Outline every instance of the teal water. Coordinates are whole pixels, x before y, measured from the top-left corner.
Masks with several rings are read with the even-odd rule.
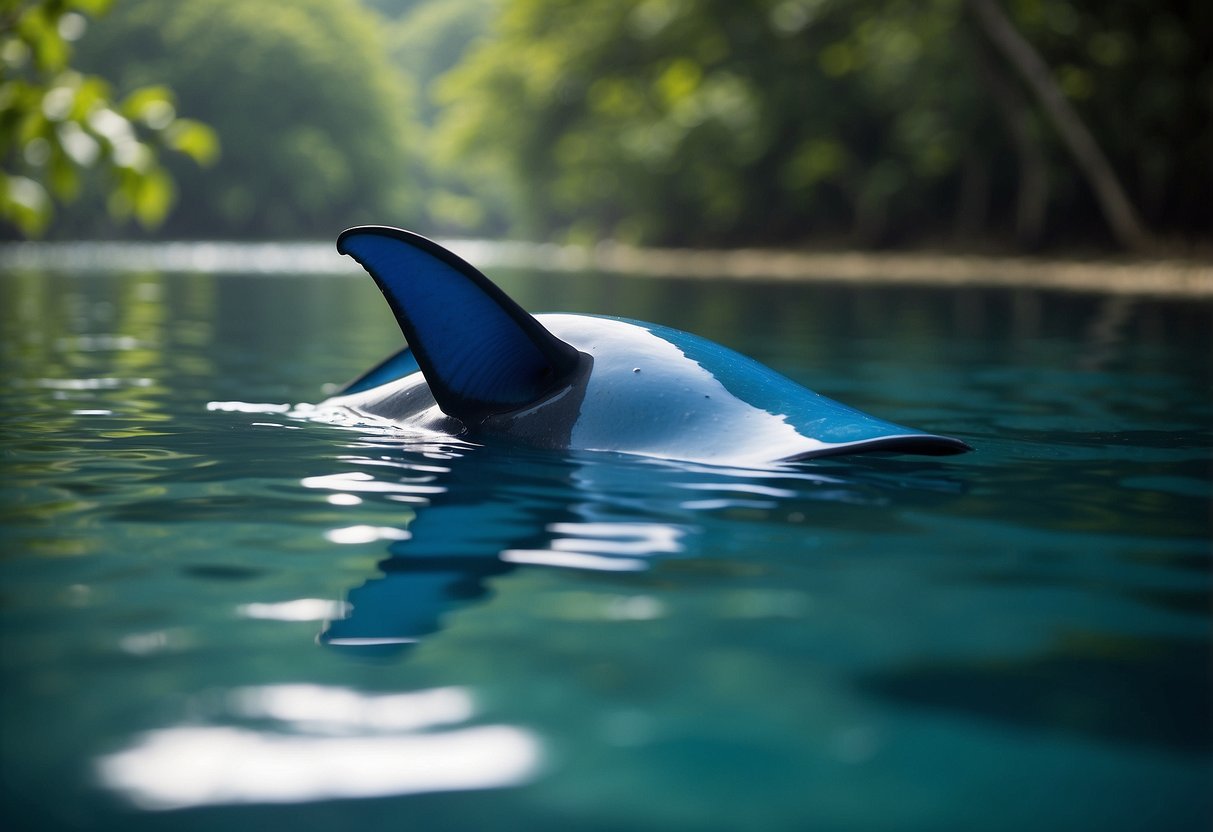
[[[425,442],[289,418],[285,405],[316,400],[400,344],[374,285],[357,275],[7,274],[0,276],[3,419],[0,587],[0,821],[5,829],[327,829],[792,830],[1207,829],[1213,817],[1210,592],[1213,304],[1041,293],[687,282],[524,273],[493,274],[527,309],[615,313],[692,330],[757,357],[811,387],[887,419],[966,439],[978,450],[961,458],[846,457],[780,470],[732,470],[598,454],[558,454]]]

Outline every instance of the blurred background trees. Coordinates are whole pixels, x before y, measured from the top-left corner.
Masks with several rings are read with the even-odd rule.
[[[346,225],[395,217],[410,223],[418,217],[412,183],[416,159],[413,144],[412,90],[408,78],[389,61],[383,27],[377,15],[353,0],[120,0],[79,44],[80,67],[107,75],[119,89],[158,81],[175,90],[181,110],[213,126],[224,144],[221,162],[207,171],[169,161],[170,170],[186,196],[162,229],[165,235],[228,237],[327,237]],[[97,233],[85,217],[75,217],[74,233]]]
[[[325,237],[363,220],[408,225],[427,233],[693,245],[955,246],[970,248],[1112,247],[1127,241],[1113,229],[1098,181],[1021,65],[1009,59],[970,0],[268,0],[118,0],[78,43],[79,69],[107,77],[119,96],[152,83],[175,91],[176,110],[213,126],[224,146],[218,163],[207,170],[178,157],[164,160],[182,198],[159,232],[171,236]],[[1060,103],[1086,131],[1131,210],[1156,237],[1177,247],[1208,242],[1213,181],[1213,14],[1202,0],[1137,3],[1124,0],[997,0],[997,9],[1038,58]],[[53,229],[59,236],[112,235],[100,189],[81,198]]]
[[[514,0],[505,4],[494,32],[437,85],[442,111],[437,128],[444,152],[477,176],[512,176],[511,209],[534,235],[566,230],[584,236],[698,244],[839,240],[866,245],[985,239],[1033,247],[1048,243],[1109,243],[1108,228],[1086,178],[1016,68],[1003,59],[962,0],[581,0]],[[1148,223],[1165,234],[1206,235],[1209,229],[1211,64],[1208,39],[1213,26],[1208,4],[1014,0],[1006,7],[1019,31],[1033,44],[1067,99],[1095,136]]]

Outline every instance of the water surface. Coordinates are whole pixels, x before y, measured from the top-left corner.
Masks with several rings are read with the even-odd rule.
[[[0,783],[6,829],[377,829],[796,830],[1203,829],[1211,823],[1210,500],[1212,305],[1013,291],[708,283],[495,271],[494,275],[527,309],[620,314],[692,330],[757,357],[814,389],[890,420],[969,440],[977,452],[947,459],[872,456],[818,461],[786,469],[738,470],[607,455],[481,448],[290,419],[287,405],[315,400],[399,346],[399,336],[375,287],[354,267],[347,276],[11,273],[0,276],[3,431]]]

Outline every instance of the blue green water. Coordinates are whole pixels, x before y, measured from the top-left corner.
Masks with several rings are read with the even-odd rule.
[[[356,272],[346,276],[2,274],[3,543],[0,561],[0,818],[5,829],[325,829],[798,830],[1207,829],[1213,816],[1210,597],[1213,304],[1032,292],[689,282],[495,272],[527,309],[618,314],[696,331],[759,358],[810,387],[885,418],[970,441],[976,453],[950,458],[839,457],[783,470],[733,470],[606,455],[477,448],[295,420],[283,406],[323,399],[323,384],[344,382],[399,345],[399,335],[372,283]]]

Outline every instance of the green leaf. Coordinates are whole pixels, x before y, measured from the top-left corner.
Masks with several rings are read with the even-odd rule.
[[[95,16],[103,14],[108,11],[113,4],[113,0],[70,0],[69,5],[73,9],[87,13]]]
[[[51,200],[43,187],[38,183],[28,178],[19,176],[10,176],[0,171],[0,217],[14,224],[26,236],[38,236],[43,232],[53,213]]]
[[[58,14],[42,4],[36,4],[25,12],[18,21],[16,27],[22,41],[31,48],[37,66],[42,72],[53,73],[58,72],[66,68],[71,49],[57,31]]]
[[[49,168],[49,181],[50,187],[55,196],[66,202],[75,198],[79,192],[79,175],[71,160],[63,150],[57,148],[51,157]]]
[[[76,95],[75,108],[72,116],[78,120],[82,120],[95,108],[108,105],[111,92],[109,84],[98,76],[86,75],[81,78]]]
[[[163,85],[154,85],[140,88],[134,91],[124,99],[118,110],[129,119],[140,121],[155,129],[161,129],[170,125],[175,117],[174,97],[170,89]]]
[[[137,219],[145,228],[153,228],[159,225],[165,218],[174,201],[175,193],[172,181],[163,169],[156,168],[139,179],[134,199],[134,212]]]
[[[218,136],[209,126],[191,119],[176,119],[166,131],[165,138],[169,147],[185,153],[201,165],[209,165],[218,158],[220,147]]]

